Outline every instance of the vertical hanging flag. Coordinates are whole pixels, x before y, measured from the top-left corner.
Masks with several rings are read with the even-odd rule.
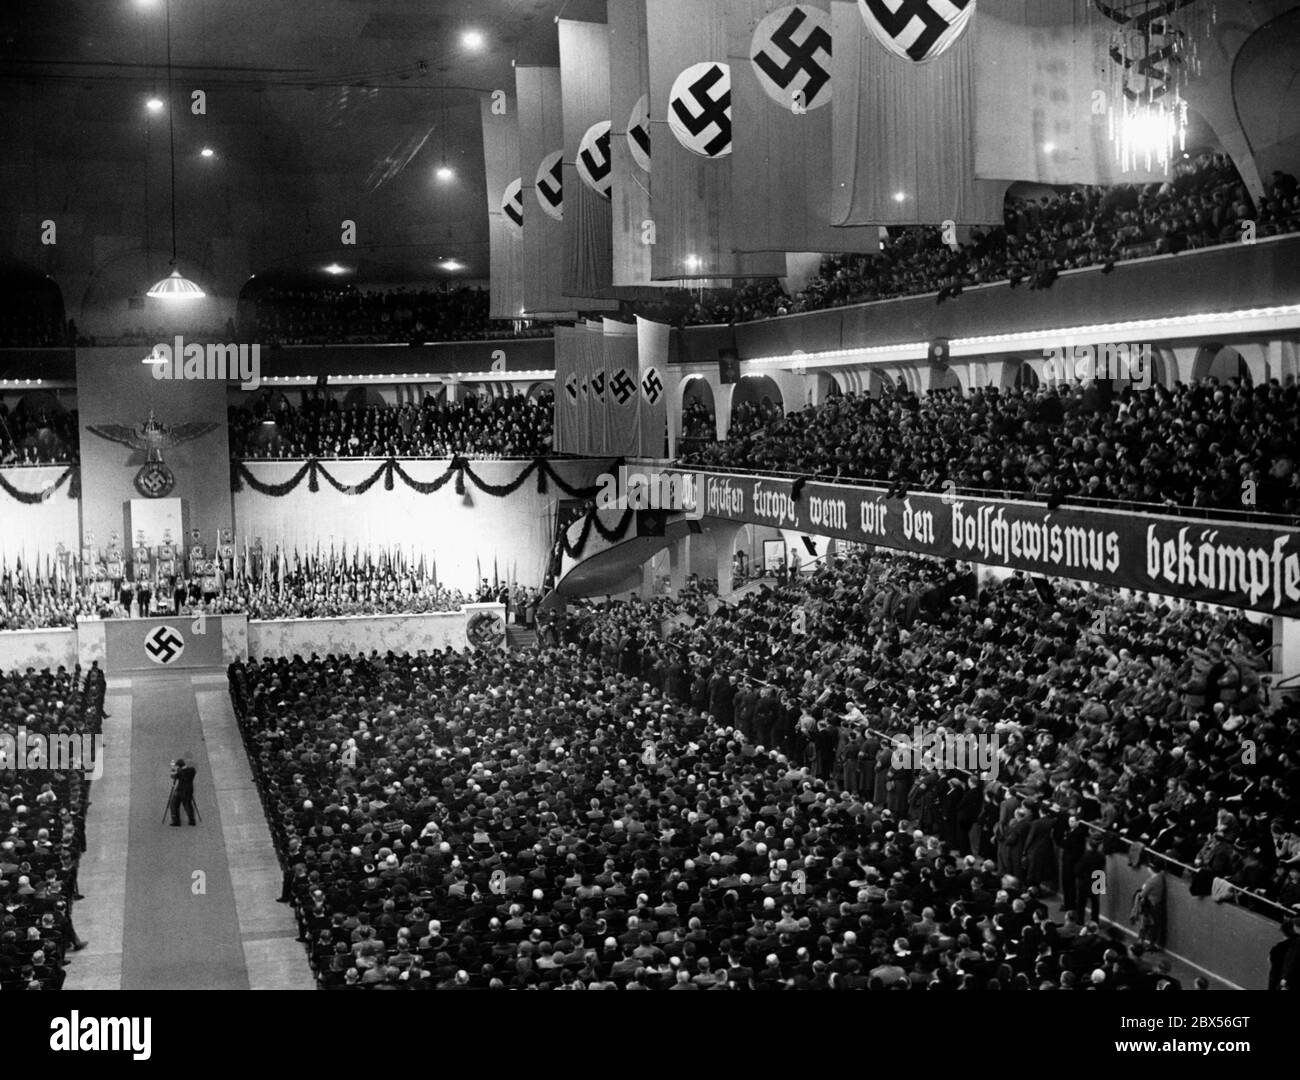
[[[646,0],[650,79],[650,140],[653,152],[652,187],[656,234],[651,256],[653,278],[660,280],[783,275],[785,259],[778,253],[737,253],[733,226],[734,198],[732,153],[735,139],[725,0]]]
[[[733,119],[732,174],[733,240],[736,250],[794,252],[878,252],[878,227],[838,228],[831,225],[831,192],[827,180],[831,166],[832,37],[829,0],[792,4],[785,0],[727,0],[727,14]]]
[[[582,408],[583,401],[577,339],[578,331],[573,327],[561,324],[554,328],[554,341],[556,369],[554,407],[554,448],[558,453],[578,454],[583,452],[580,445]]]
[[[562,291],[565,261],[565,198],[563,169],[564,147],[560,72],[558,68],[517,66],[516,85],[519,108],[519,130],[522,201],[524,223],[523,250],[524,308],[530,313],[571,316],[578,310],[607,310],[617,308],[617,302],[565,296]]]
[[[971,134],[974,117],[974,73],[972,35],[963,34],[941,55],[919,64],[897,56],[864,30],[857,4],[832,2],[832,27],[835,49],[832,65],[832,223],[847,226],[925,224],[989,225],[1002,223],[1006,180],[976,178]]]
[[[579,22],[563,19],[558,22],[561,70],[564,144],[563,176],[566,210],[564,222],[565,248],[563,294],[573,296],[607,296],[613,280],[611,227],[611,135],[609,81],[609,33],[604,23]]]
[[[606,0],[610,45],[610,76],[612,177],[611,182],[613,283],[617,286],[644,286],[652,282],[651,251],[656,238],[650,184],[652,166],[649,117],[649,78],[645,0]]]
[[[602,322],[594,320],[585,320],[579,324],[579,350],[587,385],[586,408],[582,415],[584,453],[591,455],[603,455],[606,451],[607,434],[606,425],[606,403],[607,391],[603,340],[604,330]]]
[[[666,456],[668,421],[667,399],[668,391],[667,376],[671,327],[638,317],[636,322],[640,401],[640,457],[662,458]]]
[[[606,410],[606,436],[605,453],[617,456],[636,456],[640,454],[640,396],[637,328],[634,324],[622,323],[606,318],[603,322],[603,339]]]
[[[998,175],[1051,184],[1083,183],[1096,184],[1163,182],[1166,178],[1161,169],[1122,172],[1109,139],[1108,112],[1121,103],[1109,100],[1109,33],[1088,0],[982,0],[971,30],[976,68],[983,76],[976,82],[974,132],[976,176]]]
[[[562,172],[559,167],[563,139],[559,68],[516,66],[516,85],[518,105],[521,183],[520,199],[523,218],[523,276],[524,308],[531,314],[556,314],[573,311],[576,303],[563,297],[560,291],[563,261],[563,199]]]
[[[496,319],[518,319],[523,312],[522,260],[523,220],[520,187],[518,119],[515,97],[502,94],[481,97],[481,118],[483,137],[490,248],[490,317]]]

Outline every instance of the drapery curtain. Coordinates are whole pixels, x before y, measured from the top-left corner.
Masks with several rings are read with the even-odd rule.
[[[832,63],[832,223],[847,226],[957,223],[987,225],[1002,223],[1006,180],[976,178],[973,138],[975,85],[972,34],[966,33],[941,56],[921,64],[895,56],[866,31],[856,3],[832,3],[832,19],[835,53]]]

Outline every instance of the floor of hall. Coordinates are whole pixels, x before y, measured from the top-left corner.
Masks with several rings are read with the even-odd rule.
[[[282,877],[231,706],[224,672],[166,672],[107,680],[103,775],[92,783],[86,829],[88,846],[80,865],[79,888],[85,898],[73,907],[76,931],[89,945],[70,958],[65,989],[314,989],[315,985],[290,907],[277,903]],[[196,766],[195,800],[201,820],[195,827],[169,825],[170,761],[179,757]]]

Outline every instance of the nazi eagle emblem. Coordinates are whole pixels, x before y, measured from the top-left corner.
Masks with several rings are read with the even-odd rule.
[[[161,498],[170,493],[175,483],[175,476],[162,460],[162,449],[174,447],[207,434],[220,426],[214,422],[193,422],[174,425],[162,425],[151,411],[146,422],[135,427],[120,425],[88,425],[87,430],[105,439],[125,445],[136,451],[145,451],[145,462],[134,478],[134,486],[145,498]]]

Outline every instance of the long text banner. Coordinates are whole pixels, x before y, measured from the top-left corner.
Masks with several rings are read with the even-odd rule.
[[[1072,578],[1290,617],[1300,617],[1300,531],[1286,529],[1127,513],[1090,508],[1060,508],[1052,512],[1039,505],[950,495],[915,494],[888,501],[881,490],[811,482],[804,484],[797,501],[792,498],[793,481],[695,472],[705,516],[801,531],[939,557],[998,565],[1031,573]]]

